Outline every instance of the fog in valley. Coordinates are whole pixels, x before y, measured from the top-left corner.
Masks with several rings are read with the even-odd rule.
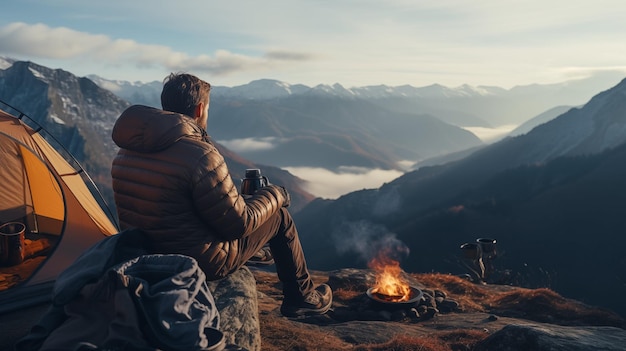
[[[482,140],[483,142],[488,143],[494,142],[499,140],[515,129],[518,125],[509,124],[511,125],[504,125],[493,128],[479,127],[464,127],[464,129],[472,133]]]
[[[329,199],[335,199],[343,195],[357,190],[378,188],[385,183],[394,180],[403,174],[403,172],[396,170],[369,169],[353,167],[342,167],[336,171],[321,168],[303,167],[285,167],[284,169],[307,182],[302,188],[318,197]]]
[[[328,199],[335,199],[345,194],[359,190],[377,188],[401,176],[404,172],[400,170],[371,169],[359,167],[341,167],[335,170],[312,167],[287,167],[281,167],[307,182],[302,186],[305,190],[318,197]],[[274,148],[276,144],[280,142],[277,138],[269,137],[267,138],[247,138],[227,140],[222,140],[218,142],[233,151],[243,155],[259,150],[268,150]],[[502,138],[518,126],[515,125],[505,125],[494,128],[476,127],[466,127],[465,129],[471,132],[486,143],[494,142]],[[398,164],[401,169],[409,170],[414,162],[407,160]]]

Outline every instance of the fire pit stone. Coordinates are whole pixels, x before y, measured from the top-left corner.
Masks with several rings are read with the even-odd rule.
[[[419,291],[417,297],[413,291],[410,299],[405,303],[393,303],[382,301],[377,301],[372,292],[374,287],[371,275],[359,271],[346,269],[334,272],[329,277],[329,285],[335,290],[345,289],[353,292],[362,291],[362,293],[346,299],[342,301],[338,300],[328,317],[338,322],[357,321],[388,321],[413,323],[430,319],[438,314],[459,311],[461,307],[458,302],[448,298],[446,293],[438,289],[433,289],[423,286],[419,281],[409,280],[409,286]],[[353,278],[346,283],[345,277]],[[435,299],[442,296],[443,300]]]

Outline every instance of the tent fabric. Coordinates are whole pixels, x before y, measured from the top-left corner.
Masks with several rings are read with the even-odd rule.
[[[59,175],[63,179],[63,183],[67,185],[87,214],[102,233],[110,235],[118,232],[117,227],[104,212],[102,208],[87,187],[81,176],[59,153],[54,150],[50,144],[45,141],[41,135],[37,134],[32,136],[46,156],[49,163],[53,165]]]
[[[65,212],[61,190],[57,180],[52,175],[44,163],[25,147],[21,145],[19,147],[21,158],[23,162],[23,168],[24,172],[22,180],[29,194],[24,196],[25,200],[30,198],[32,208],[36,210],[38,217],[50,218],[56,220],[58,224],[62,224],[64,218]],[[40,224],[37,228],[37,232],[56,233],[61,231],[61,227],[53,227],[49,228],[45,227]]]
[[[0,109],[0,224],[11,221],[21,221],[27,226],[27,234],[43,234],[57,238],[55,246],[48,254],[47,258],[21,286],[29,286],[52,281],[83,252],[97,242],[118,232],[117,226],[107,215],[89,189],[81,174],[82,170],[77,170],[56,150],[44,138],[38,131],[34,130],[17,118]]]

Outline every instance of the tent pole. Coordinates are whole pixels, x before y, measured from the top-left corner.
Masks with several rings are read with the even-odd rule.
[[[20,154],[20,158],[22,162],[22,170],[24,188],[24,192],[25,216],[24,218],[29,232],[35,233],[39,232],[37,216],[36,209],[35,211],[33,200],[31,188],[29,181],[28,182],[27,168],[24,162],[24,157],[22,156],[20,148],[18,147]],[[29,220],[28,208],[32,208],[32,221]]]

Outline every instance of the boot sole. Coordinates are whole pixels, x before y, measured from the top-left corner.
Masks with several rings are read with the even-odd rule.
[[[329,311],[332,305],[332,297],[328,304],[318,309],[303,308],[299,308],[294,310],[290,310],[286,308],[281,308],[281,313],[283,316],[295,318],[316,315],[320,315],[324,314]]]

